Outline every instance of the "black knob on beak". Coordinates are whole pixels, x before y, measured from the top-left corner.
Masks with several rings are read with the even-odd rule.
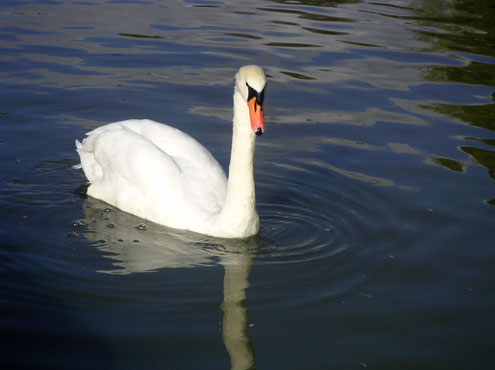
[[[262,131],[261,127],[258,127],[255,133],[257,136],[261,136],[263,132]]]

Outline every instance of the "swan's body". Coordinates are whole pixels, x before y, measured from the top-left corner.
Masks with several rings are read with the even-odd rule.
[[[76,139],[76,145],[84,172],[90,183],[87,191],[88,195],[102,200],[122,210],[163,225],[219,237],[242,238],[256,234],[259,229],[259,221],[255,206],[255,197],[253,171],[253,161],[255,134],[261,134],[265,129],[262,106],[263,102],[263,90],[266,83],[263,71],[257,66],[245,66],[237,72],[234,93],[234,113],[232,150],[228,181],[222,168],[209,151],[193,138],[177,129],[149,120],[129,120],[108,124],[89,132],[81,144]]]

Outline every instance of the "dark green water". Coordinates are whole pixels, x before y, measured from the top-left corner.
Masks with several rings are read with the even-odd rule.
[[[495,328],[495,147],[495,8],[492,0],[410,1],[250,1],[237,4],[225,1],[1,1],[0,12],[0,368],[5,369],[297,369],[486,369],[493,368],[493,335]],[[130,118],[149,118],[173,125],[199,139],[227,169],[230,155],[233,77],[238,67],[254,63],[264,67],[269,81],[264,104],[268,131],[256,143],[255,178],[261,228],[259,236],[245,241],[222,241],[162,227],[129,215],[93,199],[81,199],[73,192],[85,179],[82,172],[70,168],[79,162],[73,141],[98,125]]]

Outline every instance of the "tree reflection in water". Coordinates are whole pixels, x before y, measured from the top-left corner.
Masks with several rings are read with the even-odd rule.
[[[445,83],[455,83],[493,87],[495,83],[495,64],[493,58],[495,54],[495,2],[491,0],[477,0],[429,1],[424,0],[413,2],[418,24],[427,28],[414,30],[418,38],[431,44],[434,52],[461,52],[473,54],[475,58],[465,65],[459,66],[434,65],[425,69],[424,78],[429,81]],[[423,108],[438,113],[447,115],[458,121],[493,132],[495,128],[495,93],[491,93],[491,102],[484,104],[472,104],[468,105],[456,104],[434,103],[420,106]],[[460,149],[471,156],[476,163],[486,167],[491,177],[495,179],[495,151],[481,148],[477,146],[461,146]],[[434,162],[454,171],[459,171],[463,164],[452,159],[443,159],[433,158]],[[487,139],[466,137],[465,140],[476,141],[485,145],[495,146],[495,141]]]

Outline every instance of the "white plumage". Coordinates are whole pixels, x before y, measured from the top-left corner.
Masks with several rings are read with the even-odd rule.
[[[253,163],[255,133],[261,134],[265,128],[262,109],[265,78],[263,71],[257,66],[245,66],[237,72],[234,93],[234,111],[232,153],[228,181],[224,171],[208,150],[190,136],[175,128],[149,120],[129,120],[107,124],[88,133],[82,143],[76,140],[76,149],[79,154],[83,170],[89,182],[88,195],[100,199],[125,211],[155,222],[175,228],[188,230],[219,237],[241,238],[256,234],[259,228],[258,216],[255,206]]]

